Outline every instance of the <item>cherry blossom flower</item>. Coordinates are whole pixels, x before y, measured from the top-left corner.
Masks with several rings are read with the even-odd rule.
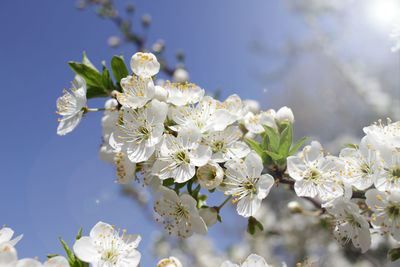
[[[201,133],[205,133],[215,131],[220,131],[224,130],[227,126],[235,121],[235,117],[232,116],[227,110],[223,108],[219,108],[220,104],[219,102],[212,98],[207,96],[202,99],[196,106],[176,107],[172,107],[169,111],[169,117],[173,120],[178,124],[174,126],[169,127],[175,131],[179,131],[183,129],[198,129]]]
[[[167,92],[168,96],[167,103],[170,103],[176,106],[183,106],[189,104],[194,104],[198,102],[203,98],[205,91],[198,86],[192,83],[172,83],[167,80],[164,86],[163,86]]]
[[[128,158],[133,162],[137,163],[149,159],[155,150],[156,145],[161,141],[164,130],[164,121],[166,117],[168,108],[167,104],[154,99],[150,103],[139,109],[135,110],[128,108],[123,109],[122,122],[118,126],[114,128],[115,131],[111,133],[109,141],[111,146],[115,149],[122,151],[127,154]]]
[[[205,165],[209,160],[211,156],[211,149],[208,147],[200,143],[200,134],[194,130],[186,130],[180,132],[177,137],[169,134],[164,135],[164,139],[158,153],[157,159],[153,166],[153,174],[158,176],[162,180],[169,178],[173,178],[178,183],[182,183],[187,181],[195,175],[195,166],[199,167]]]
[[[4,227],[0,229],[0,245],[2,244],[6,244],[6,243],[11,245],[14,246],[22,239],[23,235],[23,234],[20,235],[13,239],[11,239],[14,233],[14,232],[11,228],[5,227]]]
[[[123,89],[123,92],[117,94],[117,98],[119,102],[123,106],[129,108],[134,109],[142,107],[150,100],[154,97],[155,91],[155,87],[153,81],[151,77],[141,76],[128,76],[122,79],[120,83]]]
[[[89,236],[82,237],[76,241],[73,247],[74,253],[81,260],[91,264],[95,267],[111,266],[120,267],[132,267],[139,266],[141,255],[136,249],[141,241],[141,237],[137,235],[126,234],[126,230],[122,230],[123,234],[120,237],[119,230],[117,231],[109,224],[102,222],[98,222],[92,229]]]
[[[211,132],[211,133],[203,137],[203,142],[210,147],[213,153],[211,159],[215,162],[221,163],[233,158],[242,158],[246,156],[250,152],[250,148],[243,142],[238,140],[243,138],[243,135],[240,129],[236,126],[231,125],[227,127],[224,131]]]
[[[201,187],[206,189],[211,190],[215,188],[220,185],[222,181],[224,176],[224,172],[222,168],[216,163],[212,161],[211,161],[206,164],[206,165],[202,166],[197,169],[197,176],[199,183]]]
[[[193,197],[187,194],[177,195],[175,191],[165,187],[161,187],[160,190],[162,197],[155,201],[154,210],[159,216],[156,220],[162,223],[162,226],[167,230],[170,235],[175,234],[180,237],[185,238],[190,236],[194,233],[207,234],[208,231],[205,223],[202,218],[201,218],[197,209],[197,202]]]
[[[341,150],[340,154],[340,158],[344,163],[344,172],[342,177],[343,181],[344,181],[352,185],[359,190],[364,190],[370,187],[377,179],[381,175],[380,168],[381,162],[378,158],[376,149],[371,146],[366,138],[363,138],[358,148],[345,148]]]
[[[289,175],[296,181],[294,187],[295,191],[298,196],[316,197],[316,196],[320,197],[323,201],[327,201],[339,197],[343,195],[343,189],[341,185],[342,168],[343,164],[338,158],[331,156],[324,156],[323,149],[319,142],[313,141],[310,146],[306,146],[298,156],[291,156],[287,158],[287,166]]]
[[[17,256],[17,252],[13,245],[8,242],[3,242],[5,243],[0,243],[0,266],[5,267],[15,267],[17,262],[18,257]]]
[[[335,222],[334,237],[339,243],[343,243],[343,247],[350,239],[356,248],[361,248],[361,252],[364,253],[370,248],[371,242],[371,238],[369,229],[369,225],[365,217],[360,214],[360,210],[358,206],[347,199],[343,198],[338,198],[325,205],[323,205],[332,216]]]
[[[263,168],[262,160],[256,152],[252,151],[247,156],[245,160],[239,159],[233,159],[227,162],[224,166],[227,168],[225,173],[227,178],[223,183],[225,188],[224,191],[224,195],[231,195],[235,198],[231,201],[234,203],[238,202],[237,209],[238,214],[245,217],[253,216],[257,211],[260,208],[262,200],[267,196],[274,183],[274,180],[272,176],[268,174],[261,175]]]
[[[265,131],[263,125],[269,126],[275,129],[277,129],[277,127],[275,121],[275,112],[271,111],[266,111],[268,112],[261,112],[257,114],[251,113],[253,112],[248,112],[244,117],[244,124],[247,130],[251,133],[255,134],[259,134]]]
[[[69,267],[70,265],[68,261],[65,257],[61,256],[57,256],[49,259],[44,262],[43,264],[38,261],[37,260],[28,258],[19,260],[15,266],[16,267]]]
[[[86,105],[86,82],[81,76],[77,75],[71,83],[73,88],[70,88],[70,92],[68,92],[64,89],[65,94],[57,99],[57,114],[63,116],[59,120],[59,124],[57,130],[57,135],[64,135],[70,132],[75,129],[80,122],[84,113],[84,108]]]
[[[150,53],[145,53],[139,52],[134,54],[131,58],[130,65],[132,70],[137,76],[146,77],[151,77],[155,75],[159,72],[160,66],[159,61],[158,63],[157,59],[154,54]]]
[[[219,267],[265,267],[263,266],[267,267],[269,266],[264,258],[260,256],[255,254],[252,254],[242,261],[240,261],[241,263],[240,265],[232,263],[233,262],[227,261],[223,262],[221,266]]]
[[[395,240],[400,241],[400,192],[393,192],[389,193],[380,191],[376,189],[371,189],[366,192],[366,203],[369,209],[373,212],[371,222],[374,228],[378,230],[383,234],[387,234],[393,237]]]
[[[160,260],[157,264],[157,267],[182,267],[182,265],[180,261],[176,258],[171,256],[171,257]]]

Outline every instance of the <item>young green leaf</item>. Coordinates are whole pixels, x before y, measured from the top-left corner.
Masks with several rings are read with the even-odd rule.
[[[400,260],[400,248],[393,248],[395,249],[390,249],[388,252],[388,256],[389,260],[394,261],[398,260],[399,258]]]
[[[265,151],[265,153],[269,155],[273,160],[279,160],[283,158],[285,158],[276,153],[269,151]]]
[[[86,65],[82,63],[74,62],[70,61],[68,64],[73,71],[84,78],[88,86],[98,87],[102,88],[102,75],[97,71]]]
[[[114,90],[114,85],[109,72],[105,65],[104,67],[103,65],[102,82],[103,86],[107,91],[112,92],[110,91]]]
[[[114,78],[121,89],[120,84],[121,79],[127,77],[129,74],[128,68],[127,68],[125,63],[122,57],[118,56],[114,56],[111,61],[111,68]]]
[[[59,256],[59,254],[47,254],[46,257],[50,259],[51,258]]]
[[[345,143],[344,145],[346,148],[350,148],[358,150],[359,148],[359,146],[358,145],[349,143]]]
[[[169,187],[170,186],[174,184],[174,180],[173,178],[170,178],[163,180],[163,186]]]
[[[279,153],[282,157],[286,158],[289,152],[292,142],[292,133],[293,135],[292,129],[292,125],[289,123],[288,123],[285,129],[281,132],[279,144]]]
[[[83,52],[82,63],[85,65],[92,68],[93,69],[98,72],[97,68],[96,68],[88,58],[86,55],[85,51]]]
[[[307,137],[304,137],[297,142],[293,146],[289,152],[288,156],[290,156],[294,154],[303,144],[307,139]]]
[[[79,240],[82,236],[82,227],[78,230],[78,234],[75,239],[75,240]]]
[[[76,259],[74,254],[70,248],[60,236],[59,239],[63,246],[69,258],[73,263]]]
[[[264,125],[263,126],[267,135],[269,139],[269,143],[271,151],[277,153],[279,148],[279,138],[277,134],[276,130],[271,127]]]
[[[261,157],[263,153],[263,150],[260,143],[258,143],[258,142],[251,139],[245,138],[245,140]]]

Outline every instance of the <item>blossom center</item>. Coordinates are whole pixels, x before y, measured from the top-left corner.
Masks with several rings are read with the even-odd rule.
[[[117,264],[118,260],[118,256],[119,256],[117,252],[112,248],[109,250],[105,250],[102,255],[101,259],[104,261],[109,262],[113,264]]]
[[[174,157],[175,157],[176,160],[182,163],[190,163],[190,160],[188,156],[185,151],[180,151],[176,153]]]

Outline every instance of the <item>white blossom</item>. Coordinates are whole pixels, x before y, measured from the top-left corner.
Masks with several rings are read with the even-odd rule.
[[[63,116],[59,120],[59,124],[57,130],[57,135],[64,135],[70,132],[75,129],[80,122],[84,113],[84,108],[86,105],[86,83],[84,79],[80,76],[76,75],[74,80],[71,83],[73,88],[70,88],[70,92],[68,92],[64,89],[65,94],[57,99],[57,114]]]
[[[11,239],[14,234],[14,232],[11,228],[5,227],[4,227],[0,229],[0,245],[5,244],[7,244],[6,243],[11,245],[14,246],[21,240],[23,236],[22,234],[13,239]]]
[[[240,265],[232,263],[233,262],[227,261],[223,262],[221,266],[219,267],[267,267],[269,266],[264,258],[256,254],[252,254],[242,261],[240,261],[241,263]]]
[[[220,131],[224,130],[227,126],[235,121],[235,118],[227,110],[223,108],[219,108],[219,102],[212,98],[207,96],[202,99],[196,106],[172,107],[169,111],[169,117],[177,123],[177,125],[169,127],[172,129],[178,131],[182,129],[198,129],[201,133],[205,133],[215,131]]]
[[[185,82],[189,80],[189,73],[183,68],[178,68],[174,71],[173,76],[173,80],[179,83],[181,83]]]
[[[173,178],[178,183],[182,183],[192,178],[195,174],[195,166],[199,167],[205,165],[209,160],[211,156],[211,149],[208,147],[200,143],[200,134],[194,130],[186,130],[180,132],[177,137],[169,134],[164,135],[164,139],[158,153],[157,159],[153,166],[152,173],[162,179]]]
[[[70,265],[68,261],[65,257],[61,256],[57,256],[49,259],[44,262],[43,264],[38,261],[34,259],[27,258],[19,260],[15,266],[16,267],[69,267]]]
[[[395,240],[400,241],[400,192],[392,192],[390,193],[378,191],[377,189],[370,189],[365,193],[366,199],[366,203],[369,209],[373,212],[371,222],[374,228],[381,232],[381,234],[385,235],[387,234],[393,237]]]
[[[155,91],[155,87],[153,81],[151,77],[141,76],[128,76],[125,78],[121,79],[120,83],[124,92],[117,94],[117,98],[119,102],[123,106],[129,108],[134,109],[142,107],[149,101],[154,97]]]
[[[264,125],[277,129],[277,127],[275,121],[275,113],[271,111],[263,112],[262,110],[260,113],[256,114],[249,112],[244,116],[244,124],[247,130],[252,133],[255,134],[259,134],[265,131],[264,127],[262,126]]]
[[[262,200],[267,196],[274,183],[274,180],[272,176],[268,174],[261,175],[263,168],[262,159],[256,152],[252,151],[247,156],[245,160],[239,159],[232,159],[225,164],[226,170],[225,174],[227,178],[224,182],[225,187],[224,192],[225,195],[232,195],[234,199],[231,201],[234,203],[238,202],[237,209],[238,214],[245,217],[253,216],[257,211],[260,208]]]
[[[215,162],[221,163],[233,158],[242,158],[246,156],[250,152],[250,148],[243,142],[238,139],[243,139],[243,135],[241,131],[238,126],[231,125],[227,127],[224,131],[219,131],[213,132],[203,137],[203,141],[206,145],[210,147],[213,153],[211,159]]]
[[[180,261],[175,257],[171,256],[171,257],[160,260],[157,264],[157,267],[182,267],[182,265]]]
[[[248,99],[244,101],[244,107],[247,112],[252,112],[254,114],[258,113],[260,109],[260,105],[258,101],[250,99]]]
[[[208,231],[205,223],[199,214],[196,200],[192,196],[185,194],[178,196],[175,191],[165,187],[160,188],[161,197],[155,201],[154,208],[155,212],[160,216],[156,220],[162,223],[162,226],[168,231],[169,235],[175,234],[180,237],[185,238],[190,236],[194,233],[207,234]]]
[[[385,125],[379,119],[379,123],[375,123],[370,126],[362,128],[369,143],[375,148],[381,152],[384,150],[388,153],[384,157],[391,153],[392,149],[400,148],[400,121],[394,122],[392,123],[389,118],[389,124]]]
[[[181,106],[189,104],[194,104],[200,101],[203,97],[205,93],[203,89],[196,85],[192,83],[172,83],[167,80],[163,87],[165,88],[168,93],[167,103],[170,103],[176,106]]]
[[[158,63],[157,59],[154,54],[150,53],[145,53],[139,52],[134,54],[131,58],[130,65],[132,70],[137,76],[144,77],[151,77],[155,75],[159,72],[160,66],[159,61]]]
[[[216,208],[214,207],[202,207],[199,212],[200,215],[208,227],[212,226],[213,225],[217,222],[218,218],[218,212]]]
[[[224,172],[222,168],[216,163],[212,161],[209,161],[206,165],[202,166],[197,169],[197,176],[200,186],[208,190],[211,190],[215,188],[220,185],[222,181],[224,176]]]
[[[98,222],[92,229],[89,236],[84,236],[77,240],[74,245],[73,248],[75,255],[82,261],[92,264],[93,267],[101,267],[105,266],[110,267],[132,267],[139,266],[141,255],[136,249],[141,241],[141,237],[137,235],[126,234],[126,230],[122,230],[123,234],[120,237],[119,228],[117,232],[112,225],[102,222]]]
[[[379,159],[382,164],[378,169],[381,170],[380,175],[376,178],[375,182],[375,186],[378,190],[383,191],[400,191],[400,149],[394,149],[390,150],[387,148],[379,151],[383,153],[378,155],[382,156]]]
[[[376,149],[371,146],[366,138],[363,138],[358,148],[345,148],[341,150],[340,154],[340,158],[344,163],[344,172],[342,177],[343,181],[344,181],[352,185],[359,190],[364,190],[370,187],[377,179],[381,175],[380,168],[381,162],[377,157],[377,153]]]
[[[294,117],[293,113],[291,109],[285,106],[279,109],[276,114],[276,121],[277,119],[280,123],[284,122],[287,122],[294,123]]]
[[[350,239],[356,248],[361,248],[361,252],[364,253],[370,248],[371,242],[371,238],[369,229],[369,225],[365,217],[360,214],[360,210],[358,206],[347,199],[343,198],[338,198],[334,200],[323,206],[327,208],[327,210],[333,217],[335,225],[334,234],[335,239],[340,243],[343,243],[343,247]]]
[[[331,156],[324,156],[323,150],[319,142],[313,141],[310,146],[306,146],[298,156],[291,156],[287,158],[287,167],[289,175],[295,180],[294,190],[298,196],[314,197],[318,196],[325,201],[339,197],[343,195],[343,189],[341,185],[342,167],[342,163],[338,158]]]
[[[3,242],[5,243],[0,243],[0,266],[5,267],[15,267],[18,258],[17,256],[17,252],[13,245],[7,242]]]
[[[111,133],[109,141],[111,146],[115,149],[122,151],[127,154],[128,158],[133,162],[137,163],[149,159],[155,150],[157,144],[162,140],[162,136],[164,132],[164,123],[167,113],[168,105],[155,99],[143,107],[135,110],[128,108],[123,108],[122,122],[116,127],[114,132]]]
[[[129,184],[136,176],[136,163],[132,162],[128,157],[127,155],[121,152],[118,153],[114,155],[114,161],[116,168],[117,175],[118,179],[114,182],[121,184]]]
[[[242,120],[245,114],[247,113],[244,102],[242,101],[238,95],[234,94],[232,95],[230,95],[225,101],[221,103],[221,107],[229,111],[234,117],[236,121]]]

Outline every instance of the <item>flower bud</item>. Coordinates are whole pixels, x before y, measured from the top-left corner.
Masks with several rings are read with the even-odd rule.
[[[208,227],[212,226],[213,225],[217,222],[217,218],[218,214],[217,209],[214,207],[209,207],[205,208],[201,208],[199,212],[200,215]]]
[[[173,80],[174,80],[179,83],[181,83],[189,80],[189,75],[187,71],[185,69],[181,68],[178,68],[174,71],[173,76]]]
[[[166,89],[160,86],[156,85],[155,87],[155,91],[154,98],[162,102],[166,102],[167,101],[168,93]]]
[[[298,202],[296,201],[290,201],[287,205],[288,208],[290,212],[295,213],[300,213],[302,212],[302,208]]]
[[[291,109],[285,106],[279,109],[276,114],[276,119],[280,122],[288,122],[293,123],[294,121],[294,117],[293,113]]]
[[[108,42],[107,40],[109,46],[112,47],[118,47],[121,43],[121,41],[119,37],[115,36],[112,36],[108,38]]]
[[[142,16],[142,24],[144,27],[148,27],[150,25],[151,21],[151,15],[147,14],[146,14]]]
[[[245,107],[247,110],[248,111],[249,111],[255,114],[260,110],[260,105],[258,101],[249,99],[244,101]]]
[[[154,54],[150,53],[146,53],[138,52],[133,55],[131,59],[130,64],[132,71],[138,76],[146,77],[150,77],[155,75],[159,72],[160,66],[159,61],[158,63],[157,59]]]

